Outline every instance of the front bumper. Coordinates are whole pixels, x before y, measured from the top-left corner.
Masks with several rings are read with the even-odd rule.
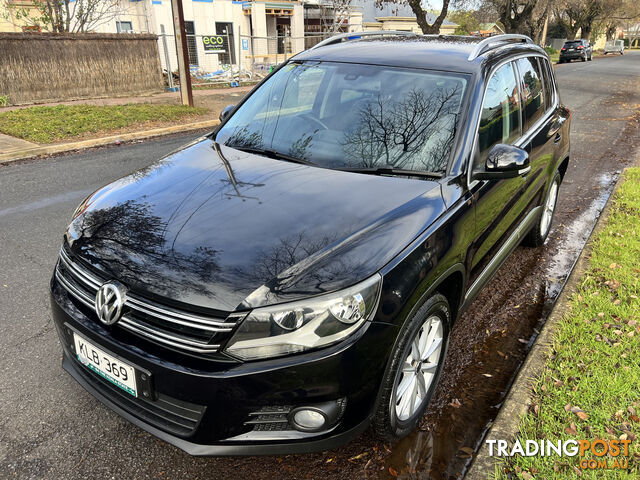
[[[116,338],[70,298],[54,279],[51,284],[52,314],[64,351],[63,366],[82,386],[104,404],[137,426],[193,455],[246,455],[300,453],[328,449],[347,442],[365,430],[369,424],[390,348],[396,333],[396,327],[373,322],[342,344],[311,353],[277,359],[243,363],[188,359],[168,350],[160,357],[156,350],[149,354],[143,340]],[[136,367],[139,372],[144,372],[150,396],[135,398],[108,383],[84,367],[76,358],[73,345],[73,331]],[[284,423],[274,430],[257,430],[256,423],[246,423],[256,418],[256,412],[285,412],[300,407],[338,400],[347,403],[337,423],[320,432],[301,432]]]

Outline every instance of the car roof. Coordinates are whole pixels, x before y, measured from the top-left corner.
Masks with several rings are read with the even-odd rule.
[[[319,46],[305,51],[295,56],[294,60],[309,61],[328,61],[430,69],[466,73],[473,73],[483,68],[485,64],[515,52],[545,53],[542,49],[535,44],[521,41],[517,43],[502,41],[506,36],[487,37],[493,40],[489,40],[476,36],[436,35],[414,35],[408,34],[358,38],[342,42]],[[489,47],[475,58],[471,58],[479,47]]]

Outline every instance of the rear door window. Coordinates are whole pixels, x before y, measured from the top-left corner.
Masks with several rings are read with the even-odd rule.
[[[523,111],[524,131],[528,131],[542,116],[545,110],[545,104],[541,70],[536,57],[525,57],[518,60],[518,65]]]

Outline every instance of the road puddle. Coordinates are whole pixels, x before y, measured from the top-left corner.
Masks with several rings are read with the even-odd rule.
[[[568,225],[562,226],[544,255],[536,257],[534,249],[524,250],[520,254],[533,256],[532,265],[544,266],[536,281],[529,289],[529,301],[505,307],[508,327],[492,331],[488,329],[480,342],[455,345],[453,340],[450,348],[473,348],[472,360],[457,374],[443,375],[443,381],[447,376],[455,378],[453,382],[439,386],[421,428],[394,446],[385,463],[387,468],[380,472],[379,478],[420,479],[458,479],[463,477],[491,425],[540,329],[548,317],[580,253],[584,247],[612,191],[620,172],[602,174],[597,180],[598,195]]]

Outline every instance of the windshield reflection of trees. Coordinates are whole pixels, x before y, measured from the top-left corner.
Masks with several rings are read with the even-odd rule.
[[[73,226],[77,233],[77,239],[74,243],[74,249],[92,265],[108,266],[109,273],[125,284],[146,284],[153,285],[154,290],[164,295],[175,296],[176,289],[211,296],[210,292],[205,285],[215,280],[220,271],[216,258],[219,252],[212,248],[201,246],[188,253],[184,253],[174,250],[166,253],[164,234],[167,224],[160,217],[152,214],[152,204],[129,200],[110,207],[88,211],[78,218]]]
[[[287,128],[278,129],[271,140],[265,140],[261,132],[273,132],[273,128],[266,120],[235,128],[224,143],[231,147],[243,148],[274,149],[295,158],[312,161],[322,166],[360,168],[390,167],[400,169],[440,172],[445,169],[455,136],[462,91],[461,84],[457,82],[446,87],[439,87],[427,90],[414,88],[398,99],[380,94],[375,98],[361,100],[360,107],[340,113],[351,118],[345,130],[323,130],[309,128],[313,122],[303,121],[306,116],[314,115],[308,112],[305,116],[292,116],[289,120]],[[272,118],[270,122],[282,121]],[[324,119],[329,124],[333,123]]]
[[[346,131],[342,144],[352,167],[372,168],[379,166],[388,166],[399,169],[441,171],[446,165],[455,134],[461,91],[460,85],[456,83],[456,87],[435,89],[429,92],[421,89],[412,89],[405,96],[398,100],[379,96],[376,100],[366,104],[358,112],[354,127]]]

